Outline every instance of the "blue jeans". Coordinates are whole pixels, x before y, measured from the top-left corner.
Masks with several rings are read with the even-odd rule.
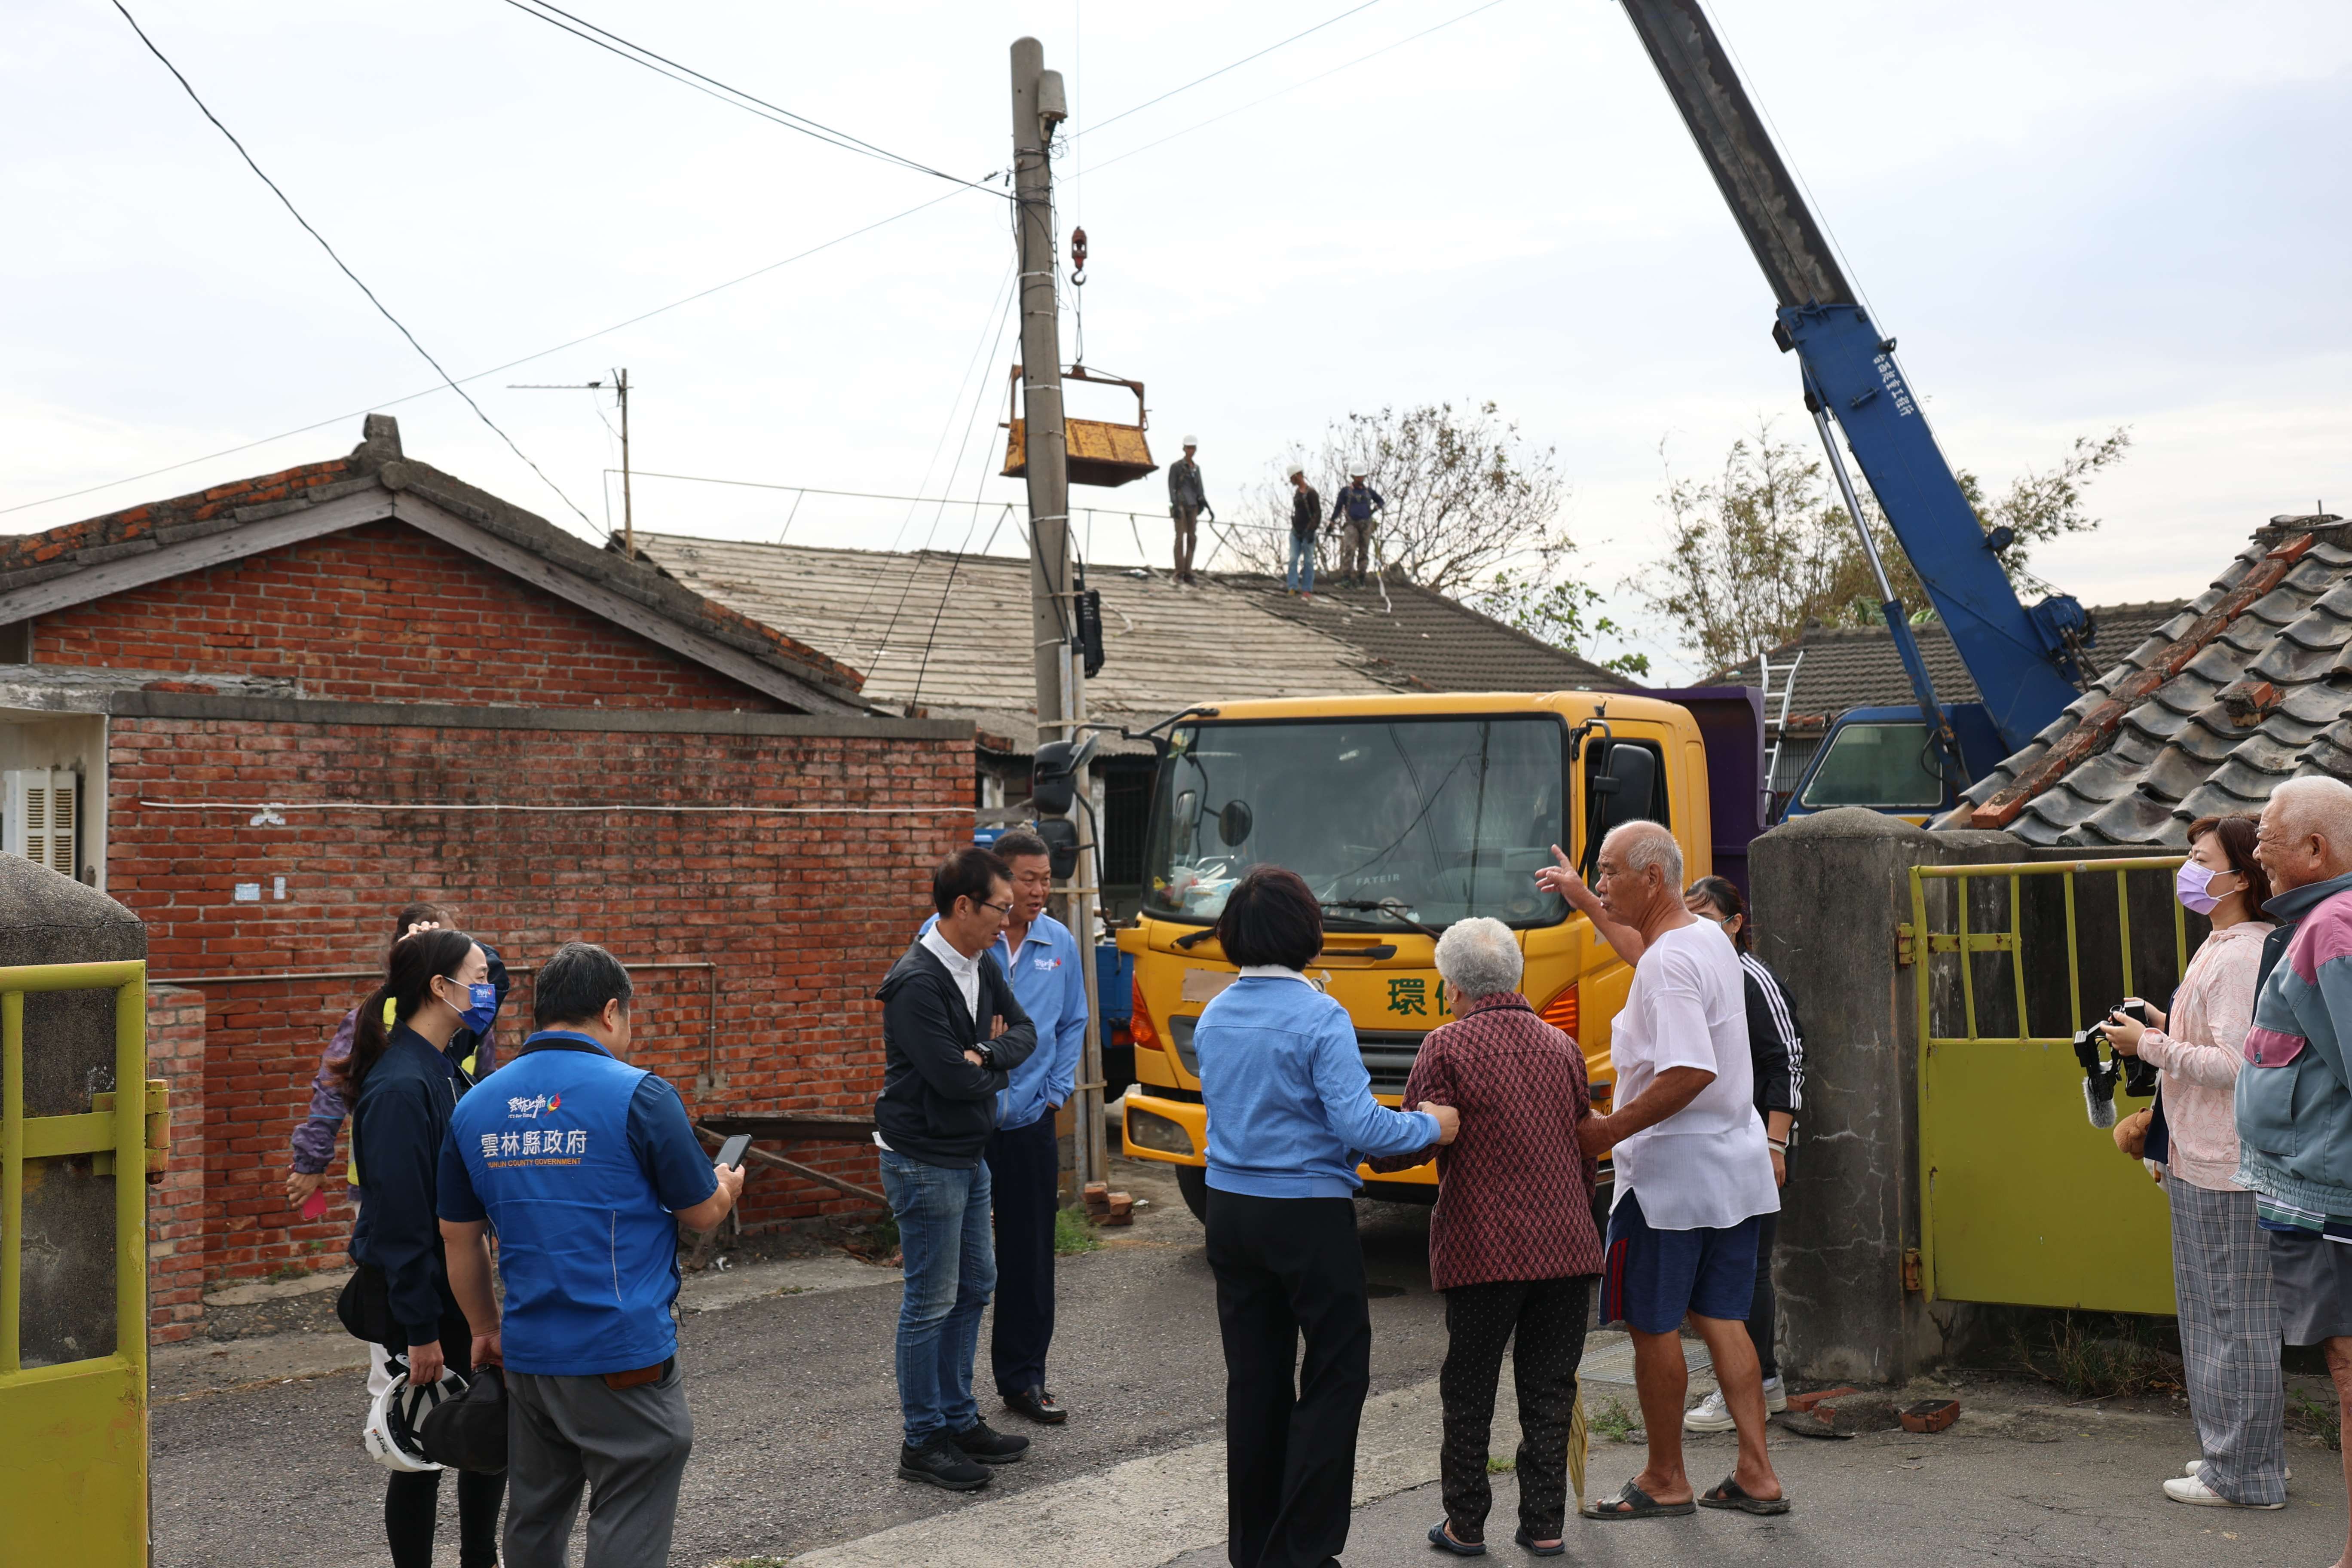
[[[1286,573],[1286,587],[1293,591],[1310,592],[1313,586],[1316,559],[1316,534],[1294,532],[1290,535],[1290,549]]]
[[[996,1285],[996,1269],[992,1242],[991,1176],[984,1161],[967,1171],[934,1166],[886,1149],[878,1152],[883,1184],[898,1227],[906,1284],[895,1350],[906,1445],[918,1447],[937,1436],[968,1430],[981,1419],[971,1388],[982,1313]]]

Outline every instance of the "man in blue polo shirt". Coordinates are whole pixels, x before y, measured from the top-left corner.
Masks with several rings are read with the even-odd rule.
[[[1001,836],[992,849],[1010,868],[1012,909],[992,951],[1035,1028],[1037,1048],[1010,1072],[1008,1086],[998,1094],[996,1126],[983,1149],[992,1182],[993,1230],[998,1274],[991,1342],[992,1372],[1007,1408],[1042,1424],[1062,1425],[1068,1415],[1045,1387],[1045,1362],[1053,1332],[1055,1308],[1055,1232],[1060,1163],[1055,1116],[1072,1095],[1088,1017],[1081,947],[1068,929],[1045,911],[1053,884],[1049,847],[1034,831],[1016,829]]]
[[[626,1064],[632,984],[625,968],[602,947],[568,942],[541,970],[534,991],[534,1032],[513,1059],[460,1101],[441,1152],[437,1199],[450,1285],[472,1328],[475,1364],[503,1364],[510,1405],[508,1510],[503,1545],[508,1568],[562,1568],[583,1485],[592,1488],[585,1561],[589,1568],[667,1563],[680,1483],[692,1444],[692,1424],[676,1361],[677,1224],[708,1232],[730,1212],[743,1183],[740,1167],[716,1168],[698,1144],[677,1092],[658,1077]],[[505,1317],[491,1289],[488,1229],[496,1228]]]

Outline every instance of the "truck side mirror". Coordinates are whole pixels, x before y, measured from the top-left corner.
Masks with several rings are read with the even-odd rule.
[[[1254,814],[1247,804],[1240,800],[1227,802],[1217,815],[1219,836],[1227,847],[1237,847],[1248,837],[1254,826]]]
[[[1080,853],[1076,824],[1066,817],[1044,817],[1034,825],[1036,832],[1047,846],[1051,876],[1056,882],[1067,882],[1077,871]]]

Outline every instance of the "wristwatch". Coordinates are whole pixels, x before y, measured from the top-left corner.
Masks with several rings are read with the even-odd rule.
[[[983,1070],[996,1070],[996,1056],[992,1042],[983,1040],[976,1043],[973,1048],[981,1056]]]

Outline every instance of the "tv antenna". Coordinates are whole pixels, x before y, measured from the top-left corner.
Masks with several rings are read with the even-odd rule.
[[[610,383],[601,380],[580,384],[509,384],[509,390],[612,390],[615,391],[620,419],[619,436],[624,493],[624,530],[625,550],[629,559],[635,559],[631,473],[629,451],[628,401],[630,387],[627,369],[614,370]]]

